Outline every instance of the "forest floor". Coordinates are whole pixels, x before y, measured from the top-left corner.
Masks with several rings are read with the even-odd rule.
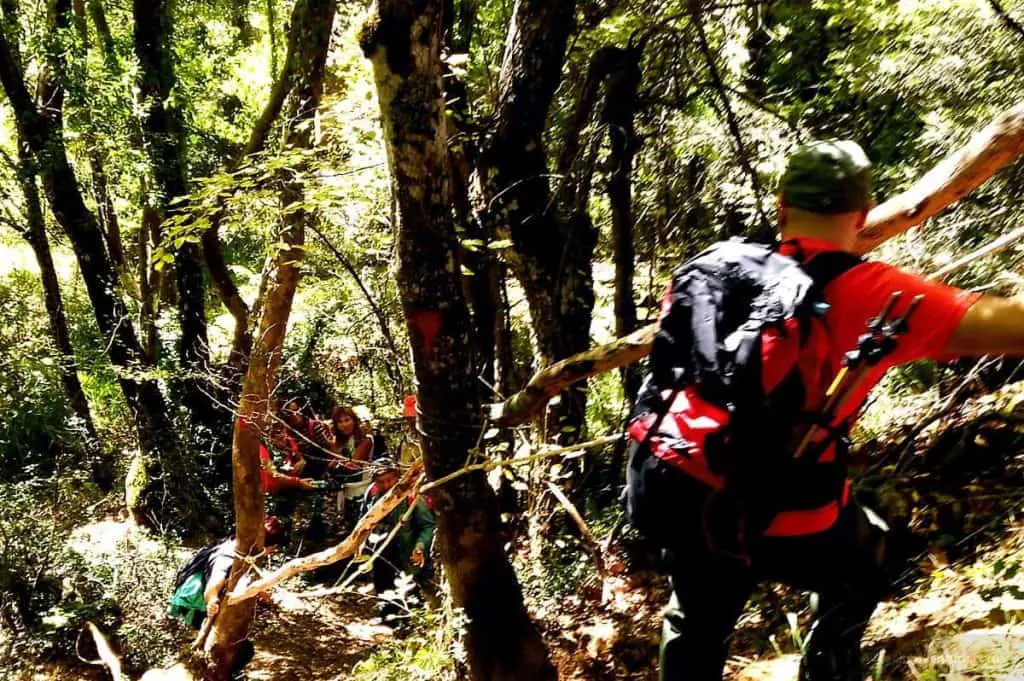
[[[918,444],[907,458],[906,434],[891,428],[896,448],[882,439],[868,442],[876,462],[906,458],[907,465],[894,464],[898,475],[882,471],[890,486],[879,490],[878,498],[890,518],[899,515],[902,500],[906,526],[915,532],[901,540],[917,557],[906,564],[899,594],[876,610],[865,640],[868,672],[873,681],[1024,680],[1024,410],[1024,381],[995,393],[964,400],[949,418],[933,419],[929,431],[912,427],[919,421],[887,408],[890,418],[905,421]],[[453,641],[440,616],[416,613],[413,625],[396,634],[377,620],[370,585],[364,582],[342,593],[319,594],[334,580],[291,580],[275,593],[275,605],[261,606],[252,636],[258,653],[248,669],[252,680],[449,680]],[[629,533],[603,557],[609,576],[602,582],[595,576],[571,583],[567,592],[554,596],[548,575],[524,554],[520,570],[529,598],[530,613],[539,626],[563,681],[654,681],[661,610],[668,597],[666,579],[653,570],[649,552],[621,547],[633,541]],[[166,595],[162,586],[190,550],[165,544],[123,521],[108,518],[79,530],[73,541],[86,563],[117,564],[131,595],[148,585],[124,610],[122,637],[140,622],[160,623],[162,639],[153,638],[147,647],[172,653],[176,644],[187,644],[188,631],[165,626]],[[780,587],[761,590],[739,622],[728,667],[730,681],[795,681],[799,648],[809,625],[808,598]],[[55,668],[36,668],[24,676],[12,675],[0,665],[0,681],[101,679],[105,676]],[[939,413],[931,406],[915,405],[919,414]]]
[[[883,604],[874,617],[865,641],[872,679],[928,681],[967,679],[1024,680],[1024,570],[1018,570],[1024,551],[1024,524],[1017,524],[1006,531],[1003,541],[978,553],[974,558],[951,566],[935,553],[922,560],[920,583],[900,598]],[[621,572],[613,561],[612,574],[605,583],[603,597],[565,599],[558,607],[536,607],[533,612],[550,646],[562,680],[649,681],[655,680],[659,615],[667,593],[664,579],[649,571]],[[252,636],[258,653],[247,670],[252,681],[303,679],[313,681],[351,679],[353,668],[380,647],[394,642],[396,634],[377,619],[368,583],[356,590],[322,597],[301,591],[278,590],[274,605],[261,606]],[[795,681],[798,660],[792,640],[783,632],[770,635],[756,613],[750,610],[741,622],[728,677],[734,681]],[[20,676],[0,675],[4,679],[79,681],[106,678],[101,671],[48,667]]]
[[[1024,572],[1015,569],[1024,553],[1024,524],[1008,530],[1004,541],[978,554],[974,559],[952,566],[933,553],[922,560],[922,576],[916,588],[898,599],[884,603],[876,613],[865,640],[871,678],[928,681],[974,679],[1005,681],[1024,679]],[[533,613],[542,627],[563,681],[655,680],[659,617],[666,593],[663,579],[651,573],[620,574],[606,581],[603,605],[598,600],[566,599],[558,609],[537,608]],[[261,681],[281,679],[340,680],[350,678],[352,668],[381,645],[393,639],[393,631],[376,621],[372,599],[351,594],[314,598],[287,592],[277,595],[277,606],[263,611],[253,637],[258,653],[250,667],[250,679]],[[742,623],[728,675],[734,681],[796,681],[798,654],[774,652],[756,615],[749,612]],[[794,640],[779,642],[780,650],[794,648]]]

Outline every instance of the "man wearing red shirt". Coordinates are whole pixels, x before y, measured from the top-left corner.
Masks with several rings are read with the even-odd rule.
[[[665,614],[660,665],[662,681],[718,681],[722,676],[731,632],[756,583],[765,580],[779,581],[818,593],[819,605],[800,671],[801,681],[862,681],[859,645],[870,615],[889,587],[881,568],[887,529],[883,521],[850,498],[848,481],[842,497],[821,507],[777,513],[761,536],[749,542],[749,560],[710,550],[681,530],[679,543],[665,550],[671,568],[673,595]],[[857,346],[857,339],[895,291],[903,292],[893,314],[900,317],[917,295],[924,297],[898,347],[867,373],[834,416],[833,426],[852,424],[870,391],[890,367],[919,359],[940,359],[987,354],[1024,354],[1024,300],[978,295],[930,281],[883,263],[862,261],[839,274],[822,291],[830,309],[813,332],[823,336],[812,344],[818,354],[807,361],[801,351],[799,366],[810,410],[820,409],[827,389],[841,368],[844,353]],[[807,264],[823,253],[838,251],[857,253],[859,233],[870,209],[870,163],[861,148],[852,142],[833,141],[812,143],[793,154],[781,181],[779,195],[780,252]],[[767,393],[784,377],[768,355],[785,356],[787,335],[764,332],[762,382]],[[818,460],[824,463],[830,455],[827,447]]]

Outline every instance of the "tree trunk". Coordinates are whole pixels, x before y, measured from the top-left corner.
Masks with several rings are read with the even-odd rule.
[[[614,306],[617,336],[622,337],[634,332],[637,325],[637,314],[633,291],[633,279],[635,267],[634,226],[632,207],[632,172],[633,160],[638,144],[633,126],[640,76],[640,60],[643,48],[630,47],[617,51],[616,65],[609,75],[602,121],[608,128],[610,151],[609,163],[611,167],[607,184],[607,192],[611,208],[615,277]],[[623,368],[622,375],[625,395],[628,402],[633,402],[638,394],[642,377],[634,366]]]
[[[154,207],[162,219],[167,218],[169,201],[186,195],[185,136],[181,110],[173,104],[172,93],[177,83],[170,48],[173,30],[168,0],[134,0],[134,49],[139,62],[139,92],[146,113],[143,119],[143,135],[155,182],[157,198]],[[188,240],[175,250],[178,315],[181,331],[179,361],[183,373],[184,401],[198,423],[216,432],[222,418],[211,397],[212,388],[206,376],[209,366],[209,349],[205,308],[205,294],[199,245]]]
[[[597,234],[585,213],[571,209],[559,215],[552,199],[543,135],[548,112],[559,82],[569,36],[574,28],[575,0],[519,0],[508,35],[500,77],[497,123],[480,163],[480,204],[487,207],[482,216],[497,235],[508,235],[515,246],[509,260],[526,293],[541,363],[547,364],[587,348],[594,298],[591,270],[591,262]],[[548,416],[547,434],[560,444],[568,444],[581,438],[586,406],[585,385],[573,385]]]
[[[183,517],[181,502],[189,492],[186,466],[161,392],[154,379],[132,377],[145,358],[120,293],[120,286],[95,217],[86,207],[77,178],[67,159],[62,133],[62,88],[48,80],[41,88],[46,109],[38,109],[25,85],[24,75],[5,35],[0,32],[0,80],[16,117],[19,136],[32,152],[51,210],[72,244],[100,330],[107,339],[107,354],[119,374],[118,380],[134,419],[148,479],[132,505],[132,511],[140,521]],[[56,0],[52,8],[51,30],[67,29],[70,13],[69,0]]]
[[[91,174],[93,197],[97,208],[99,221],[106,240],[108,252],[113,266],[120,276],[124,287],[136,295],[140,295],[140,291],[129,269],[124,250],[119,221],[110,195],[108,177],[106,172],[105,153],[95,127],[91,103],[88,99],[81,97],[77,104],[83,117],[83,133]],[[74,24],[78,38],[78,48],[75,53],[76,72],[84,75],[86,71],[87,52],[89,44],[85,0],[74,0],[73,5]],[[75,88],[83,92],[82,88]]]
[[[201,236],[203,254],[214,288],[222,302],[235,320],[235,328],[228,365],[244,373],[253,343],[251,323],[253,312],[243,299],[226,263],[219,237],[220,226],[226,209],[223,204],[218,206],[210,217],[210,226]],[[260,115],[255,122],[245,146],[238,155],[227,164],[227,172],[234,172],[251,156],[264,150],[271,131],[280,114],[283,107],[297,80],[296,74],[303,66],[304,46],[300,43],[306,18],[303,14],[305,5],[297,2],[293,8],[284,67],[277,75],[269,97]],[[276,42],[273,24],[276,20],[273,0],[268,0],[267,9],[270,28],[272,54],[276,52]],[[276,59],[271,68],[272,72],[276,72]]]
[[[479,433],[480,390],[469,355],[472,328],[455,261],[458,247],[451,211],[441,66],[442,0],[380,0],[373,5],[360,42],[373,64],[398,209],[398,283],[410,337],[417,380],[425,466],[432,480],[461,468]],[[526,614],[519,585],[503,550],[497,501],[483,474],[461,476],[431,494],[438,512],[438,534],[440,549],[454,604],[467,614],[466,644],[471,678],[479,681],[556,678],[539,635]]]
[[[88,0],[88,11],[99,39],[102,52],[109,71],[119,71],[115,46],[107,19],[105,10],[102,0]]]
[[[236,529],[239,552],[244,555],[258,554],[262,547],[263,497],[259,484],[259,442],[269,423],[270,395],[276,383],[287,325],[300,273],[299,266],[304,254],[305,226],[312,217],[305,209],[294,210],[293,205],[304,199],[302,183],[289,181],[282,192],[283,216],[277,242],[285,245],[271,258],[269,270],[264,272],[264,294],[259,327],[244,379],[233,439],[233,469]],[[287,117],[290,127],[285,140],[287,146],[310,149],[314,143],[311,123],[321,99],[323,78],[336,10],[336,0],[298,0],[293,17],[293,34],[300,49],[296,52],[297,66],[293,73],[292,95]],[[254,613],[253,600],[226,606],[215,622],[205,645],[211,679],[228,679],[238,644],[246,638]],[[248,567],[243,560],[236,560],[227,588],[230,593]]]
[[[109,492],[113,484],[113,466],[111,461],[105,459],[92,417],[87,398],[77,373],[78,368],[63,306],[59,283],[46,233],[40,198],[36,184],[36,174],[31,165],[30,154],[27,149],[20,149],[21,161],[18,180],[23,194],[27,223],[24,237],[33,250],[40,271],[46,309],[53,341],[58,353],[61,379],[66,397],[82,428],[82,440],[90,471],[94,481],[105,492]]]
[[[159,338],[156,324],[159,313],[160,298],[163,287],[164,272],[157,269],[151,261],[153,249],[160,243],[160,218],[148,201],[144,201],[142,208],[138,236],[139,253],[138,258],[138,276],[140,284],[140,325],[144,357],[147,363],[155,366],[159,358]],[[141,183],[142,194],[147,195],[148,181],[144,176]]]

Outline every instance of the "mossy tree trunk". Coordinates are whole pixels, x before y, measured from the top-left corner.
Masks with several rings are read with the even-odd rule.
[[[113,462],[104,457],[85,392],[78,375],[78,367],[71,339],[56,270],[50,249],[37,184],[37,176],[27,149],[20,150],[21,161],[18,170],[18,180],[24,199],[25,228],[22,234],[32,249],[39,267],[45,306],[54,345],[58,353],[59,371],[66,398],[80,424],[82,442],[94,482],[105,491],[110,491],[113,484]]]
[[[457,262],[458,243],[452,216],[442,75],[443,0],[378,0],[373,6],[362,37],[363,50],[373,64],[398,211],[398,282],[410,338],[417,381],[425,467],[429,477],[435,479],[460,468],[475,446],[479,432],[480,386],[472,353],[472,325]],[[466,642],[471,678],[479,681],[555,679],[543,642],[524,609],[520,587],[503,548],[497,501],[483,474],[461,476],[431,494],[437,511],[440,551],[454,604],[467,614]]]

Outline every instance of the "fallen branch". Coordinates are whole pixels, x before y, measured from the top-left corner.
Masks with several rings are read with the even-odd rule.
[[[593,560],[596,568],[602,580],[607,579],[607,573],[604,565],[601,546],[574,504],[557,485],[548,480],[547,487],[567,512],[576,524],[580,531],[586,548]]]
[[[869,214],[865,228],[859,234],[855,249],[858,254],[866,253],[887,240],[919,224],[938,213],[982,184],[998,171],[1024,153],[1024,101],[998,116],[964,146],[948,156],[906,191],[876,207]]]
[[[376,526],[404,499],[409,495],[418,493],[422,470],[422,463],[417,463],[407,470],[399,482],[386,494],[362,517],[354,529],[340,544],[313,554],[289,561],[273,572],[259,579],[244,584],[226,596],[224,605],[234,604],[254,597],[290,577],[326,566],[353,555],[368,537]]]
[[[91,622],[86,622],[86,625],[94,641],[101,664],[109,670],[113,681],[126,681],[127,677],[124,676],[122,669],[120,660],[113,650],[109,642],[96,625]]]
[[[539,371],[529,382],[524,389],[500,403],[490,405],[488,417],[495,425],[508,426],[521,424],[540,411],[547,402],[565,388],[582,379],[626,366],[640,360],[650,352],[658,327],[656,323],[644,327],[620,339],[565,359]]]
[[[410,519],[416,507],[415,503],[411,503],[398,522],[376,549],[367,562],[347,578],[345,582],[341,585],[342,589],[348,589],[359,575],[369,571],[372,567],[373,563],[380,558],[385,550],[394,540],[401,529]],[[417,482],[422,482],[422,477]]]
[[[475,472],[488,472],[499,467],[508,467],[526,464],[545,459],[563,456],[579,451],[602,446],[616,442],[623,437],[622,433],[568,446],[551,449],[546,449],[534,455],[504,460],[491,460],[476,464],[469,465],[452,473],[437,479],[425,485],[420,489],[420,493],[425,493],[462,476]]]
[[[937,166],[908,191],[874,209],[868,217],[868,226],[860,234],[857,251],[863,253],[940,211],[978,186],[999,169],[1024,152],[1024,101],[998,118],[963,148]],[[655,322],[627,336],[570,357],[537,372],[523,390],[488,408],[488,416],[493,423],[505,426],[518,425],[542,409],[550,399],[574,382],[629,365],[648,355],[659,326]],[[981,258],[996,252],[1024,237],[1024,226],[1007,234],[927,276],[928,280],[937,281]]]
[[[994,240],[960,259],[946,265],[927,277],[928,280],[937,281],[942,279],[965,266],[981,258],[999,251],[1024,236],[1024,227],[1021,227]]]

